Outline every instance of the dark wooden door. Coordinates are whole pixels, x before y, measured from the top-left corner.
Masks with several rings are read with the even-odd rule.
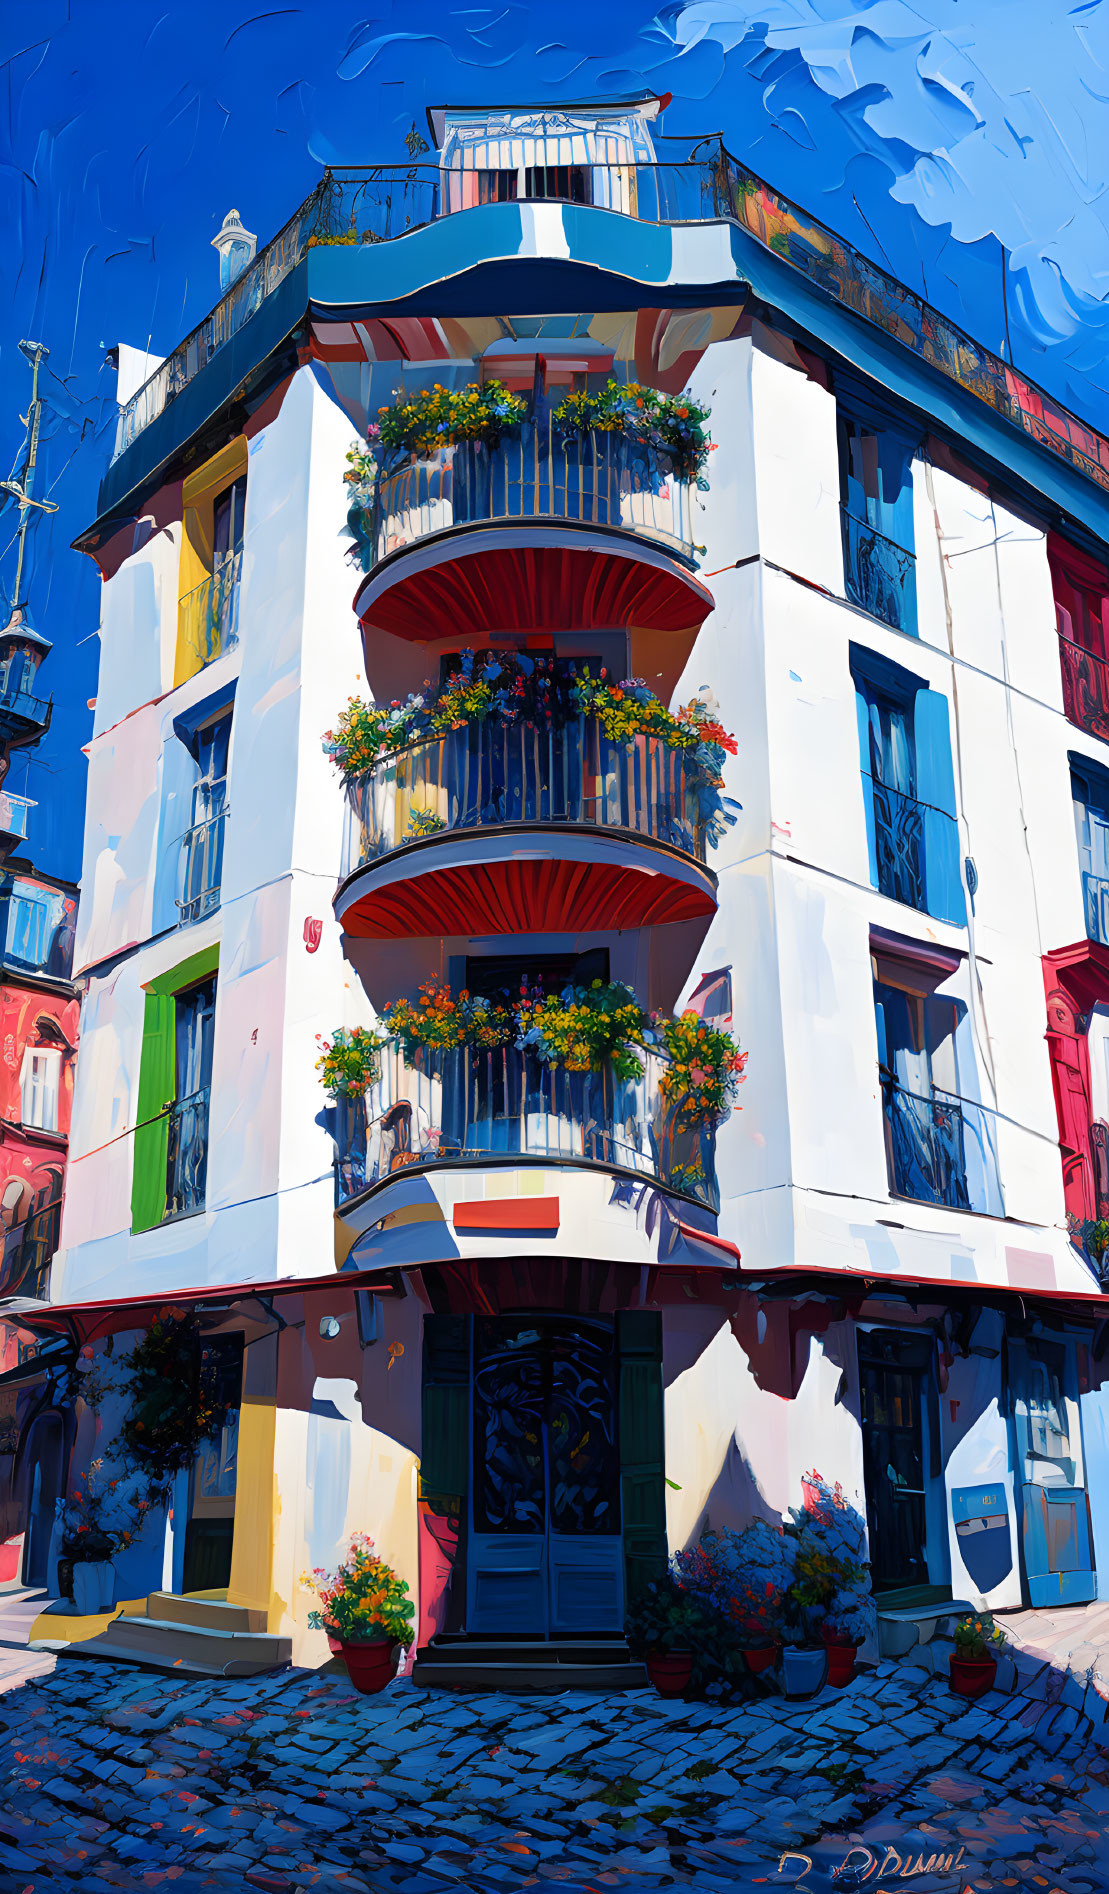
[[[859,1331],[858,1339],[864,1466],[873,1586],[876,1592],[929,1584],[926,1538],[926,1498],[927,1482],[925,1414],[933,1344],[931,1338],[894,1331]]]

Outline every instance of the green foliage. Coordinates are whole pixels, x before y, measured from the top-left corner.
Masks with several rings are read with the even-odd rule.
[[[1004,1630],[996,1624],[991,1614],[984,1612],[965,1616],[953,1630],[958,1657],[973,1661],[980,1661],[989,1656],[996,1656],[1008,1640]]]
[[[318,1568],[302,1575],[302,1583],[315,1592],[321,1604],[309,1614],[308,1624],[346,1643],[368,1642],[386,1639],[393,1643],[408,1644],[411,1640],[415,1607],[408,1595],[408,1586],[387,1563],[374,1553],[372,1540],[365,1534],[354,1534],[346,1557],[333,1574]]]
[[[363,1096],[378,1075],[380,1050],[385,1041],[367,1028],[355,1027],[349,1030],[338,1027],[327,1041],[316,1035],[322,1050],[316,1064],[324,1089],[334,1098]]]
[[[641,1658],[652,1655],[703,1651],[717,1642],[717,1628],[711,1616],[694,1596],[679,1583],[669,1571],[665,1576],[650,1583],[638,1602],[632,1606],[625,1619],[625,1633],[632,1655]]]
[[[133,1462],[144,1468],[151,1492],[167,1494],[177,1471],[191,1467],[201,1446],[221,1432],[227,1409],[220,1403],[215,1372],[203,1363],[199,1325],[194,1315],[165,1307],[127,1358],[128,1375],[124,1385],[131,1402],[122,1432],[123,1446]]]

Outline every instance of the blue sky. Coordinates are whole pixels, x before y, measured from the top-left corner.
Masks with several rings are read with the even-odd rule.
[[[374,11],[340,0],[266,6],[255,0],[37,0],[0,16],[0,218],[8,239],[0,340],[0,457],[5,475],[18,450],[30,379],[16,343],[28,336],[51,347],[41,486],[60,507],[35,533],[30,595],[34,620],[55,645],[44,676],[56,700],[54,724],[39,752],[14,764],[8,787],[36,797],[35,854],[42,865],[76,877],[97,654],[98,574],[68,543],[91,519],[114,428],[114,377],[104,352],[120,339],[166,353],[217,299],[217,258],[209,243],[231,204],[264,242],[312,187],[323,164],[395,160],[427,104],[577,99],[645,88],[673,92],[667,131],[722,131],[735,154],[1095,424],[1109,429],[1109,0],[1066,6],[1054,0],[791,0],[694,0],[653,11],[630,0],[452,8],[425,0],[393,0]],[[14,512],[0,509],[0,586],[6,598],[14,576]]]

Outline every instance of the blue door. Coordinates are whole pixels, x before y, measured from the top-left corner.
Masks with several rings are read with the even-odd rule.
[[[1097,1597],[1097,1583],[1093,1565],[1078,1403],[1074,1344],[1065,1339],[1030,1337],[1009,1344],[1016,1480],[1020,1506],[1022,1554],[1030,1604],[1038,1606],[1081,1603]]]
[[[612,1321],[529,1315],[474,1318],[472,1348],[472,1457],[466,1626],[473,1633],[538,1636],[619,1633],[624,1617],[623,1550],[620,1526],[620,1468],[616,1421],[616,1360]]]

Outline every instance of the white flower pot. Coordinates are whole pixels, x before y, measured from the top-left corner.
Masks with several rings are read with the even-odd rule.
[[[94,1615],[111,1608],[114,1600],[115,1573],[111,1561],[77,1561],[73,1568],[73,1597],[77,1614],[81,1616]]]
[[[790,1698],[805,1698],[815,1695],[823,1685],[827,1670],[827,1652],[823,1649],[805,1649],[786,1647],[782,1653],[782,1673],[784,1694]]]

